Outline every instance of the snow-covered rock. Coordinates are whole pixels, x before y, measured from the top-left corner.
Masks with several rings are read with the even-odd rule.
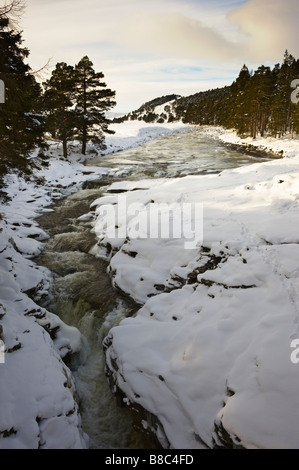
[[[88,437],[82,430],[78,399],[72,373],[67,365],[75,356],[79,358],[82,353],[82,338],[78,330],[65,324],[55,315],[39,305],[48,296],[51,283],[51,275],[46,269],[36,266],[32,258],[40,254],[48,235],[39,228],[35,218],[44,211],[52,210],[46,208],[52,201],[75,190],[87,178],[99,178],[106,170],[96,168],[93,175],[85,175],[83,165],[76,162],[76,155],[69,156],[71,161],[62,161],[52,147],[53,157],[48,168],[41,169],[36,175],[44,178],[42,186],[13,175],[7,177],[5,190],[11,200],[1,205],[0,234],[0,319],[1,343],[3,350],[0,367],[0,449],[80,449],[88,447]]]
[[[74,384],[70,371],[62,360],[68,355],[79,353],[81,348],[81,337],[79,331],[63,324],[60,319],[34,303],[48,294],[49,280],[46,271],[35,266],[27,257],[40,251],[40,242],[28,243],[33,240],[26,237],[37,233],[35,226],[30,233],[29,227],[25,227],[25,232],[14,230],[4,218],[2,222],[0,258],[0,318],[5,361],[0,370],[0,448],[26,449],[31,448],[85,448],[88,442],[82,431]]]

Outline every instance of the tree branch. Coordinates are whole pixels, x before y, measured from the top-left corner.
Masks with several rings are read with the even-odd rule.
[[[26,5],[25,0],[12,0],[8,2],[5,0],[4,5],[0,6],[0,18],[5,18],[9,20],[11,26],[15,29],[19,29],[20,25],[20,19],[22,16],[26,7]]]
[[[51,60],[54,58],[49,58],[46,64],[39,69],[37,70],[31,71],[31,72],[35,77],[38,81],[45,82],[50,72],[51,62]]]

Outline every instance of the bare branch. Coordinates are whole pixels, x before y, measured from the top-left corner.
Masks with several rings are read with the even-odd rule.
[[[43,82],[47,79],[50,73],[51,64],[51,60],[54,58],[49,58],[46,64],[39,69],[31,72],[35,77],[38,81]]]
[[[25,0],[9,0],[11,1],[4,0],[6,1],[0,3],[5,3],[2,5],[0,5],[0,18],[5,18],[9,20],[10,24],[11,27],[15,29],[19,29],[19,26],[20,20],[24,12],[26,5]]]

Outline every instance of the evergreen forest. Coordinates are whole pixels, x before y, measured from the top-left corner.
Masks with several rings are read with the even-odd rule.
[[[235,129],[240,136],[245,137],[250,136],[255,138],[259,135],[263,137],[269,135],[279,138],[288,133],[299,135],[299,107],[296,100],[291,100],[291,94],[297,91],[291,88],[292,82],[299,78],[299,62],[286,49],[283,64],[277,64],[272,68],[262,65],[254,72],[250,72],[246,64],[242,68],[238,77],[231,86],[200,93],[188,98],[183,98],[177,102],[177,114],[187,123],[203,125],[218,125]]]

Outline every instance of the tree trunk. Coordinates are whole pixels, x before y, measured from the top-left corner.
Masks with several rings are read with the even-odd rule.
[[[83,89],[83,93],[84,113],[83,131],[82,136],[82,154],[85,155],[86,155],[87,137],[87,124],[86,120],[87,110],[87,85],[86,80],[84,80]]]
[[[84,124],[82,138],[82,154],[85,155],[86,155],[87,139],[87,127],[85,123]]]
[[[67,158],[67,139],[65,138],[63,138],[63,155],[66,160]]]

